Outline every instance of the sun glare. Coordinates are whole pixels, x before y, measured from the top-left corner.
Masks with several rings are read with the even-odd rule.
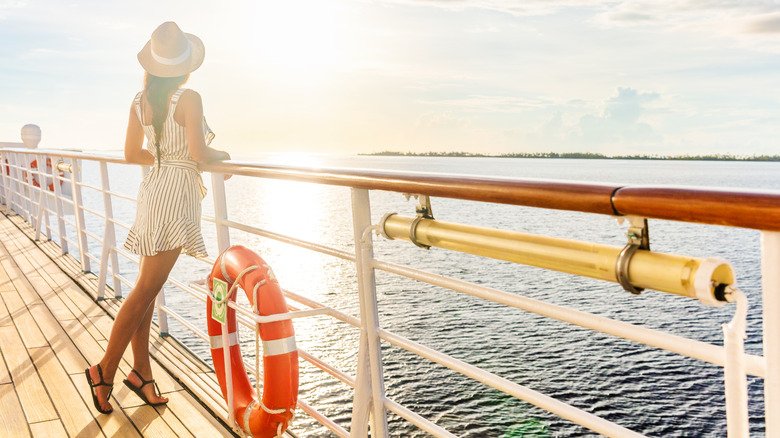
[[[265,1],[255,3],[255,12],[254,47],[258,62],[291,72],[300,71],[322,70],[335,67],[345,61],[347,55],[346,34],[346,24],[344,6],[335,2],[324,0],[294,0],[292,1]]]

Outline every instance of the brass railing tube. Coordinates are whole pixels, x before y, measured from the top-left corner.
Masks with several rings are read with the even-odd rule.
[[[414,230],[414,238],[421,244],[583,276],[609,281],[617,282],[615,268],[617,259],[622,247],[502,230],[460,224],[448,223],[430,219],[421,219]],[[698,299],[717,306],[723,297],[716,298],[716,286],[734,284],[733,271],[727,262],[716,259],[704,259],[638,250],[631,259],[628,268],[630,283],[636,287],[655,290]],[[387,214],[380,225],[387,237],[411,241],[410,228],[415,218]],[[701,272],[697,277],[698,270],[703,266],[708,272]]]

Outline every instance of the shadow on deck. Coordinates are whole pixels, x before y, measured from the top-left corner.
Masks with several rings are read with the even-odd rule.
[[[160,335],[153,324],[150,348],[154,375],[163,394],[171,399],[167,406],[157,407],[143,405],[141,400],[121,383],[132,368],[132,354],[128,348],[116,375],[112,414],[101,415],[94,408],[83,370],[90,364],[96,363],[103,355],[114,317],[122,300],[112,299],[96,302],[97,279],[92,273],[83,273],[73,256],[63,255],[55,242],[33,242],[34,231],[19,217],[0,215],[0,375],[0,435],[17,437],[32,436],[57,437],[145,436],[212,437],[234,436],[233,432],[218,416],[225,417],[225,407],[213,371],[176,341]]]

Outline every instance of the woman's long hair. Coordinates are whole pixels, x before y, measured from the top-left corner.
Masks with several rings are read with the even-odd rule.
[[[147,72],[144,79],[144,93],[146,97],[146,102],[152,107],[152,125],[154,130],[155,136],[154,140],[156,151],[158,166],[161,158],[160,143],[163,126],[168,114],[168,97],[172,91],[176,90],[188,80],[189,74],[183,76],[171,77],[161,77],[155,76]]]

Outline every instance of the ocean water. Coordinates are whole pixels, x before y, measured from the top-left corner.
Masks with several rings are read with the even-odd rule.
[[[726,436],[722,368],[390,274],[377,272],[377,290],[381,327],[649,436]],[[722,324],[732,319],[734,305],[708,308],[692,300],[648,290],[637,297],[611,283],[437,249],[423,250],[409,243],[374,237],[375,257],[637,325],[722,345]],[[266,155],[246,160],[320,167],[348,167],[633,184],[655,184],[780,190],[780,163],[477,158]],[[592,432],[390,345],[382,345],[387,396],[458,435],[465,437],[545,437],[596,436]],[[229,219],[346,251],[354,252],[349,188],[235,177],[226,182]],[[746,346],[748,353],[761,354],[760,235],[758,231],[650,220],[651,245],[654,251],[701,257],[723,257],[735,267],[738,284],[750,300]],[[621,246],[625,244],[625,228],[607,216],[432,198],[433,211],[436,219]],[[358,315],[357,286],[353,264],[231,229],[231,242],[256,249],[273,268],[284,288],[353,315]],[[355,376],[358,330],[321,315],[294,321],[298,346]],[[351,414],[351,388],[302,361],[299,397],[348,429]],[[371,192],[371,213],[375,222],[389,211],[413,216],[415,202],[397,193]],[[172,286],[165,286],[167,304],[205,329],[205,305]],[[748,377],[751,436],[764,435],[762,379]],[[205,277],[211,266],[185,257],[177,263],[171,276],[187,282]],[[112,171],[112,189],[135,197],[141,172]],[[335,436],[301,412],[291,430],[304,437]],[[171,319],[171,333],[209,361],[206,344]],[[388,415],[392,437],[428,436],[393,414]],[[129,225],[135,216],[133,203],[114,198],[114,216]],[[204,221],[203,229],[211,257],[217,256],[214,226]],[[254,337],[251,332],[241,332],[244,356],[253,360]],[[100,181],[96,165],[84,163],[84,180],[95,185]],[[102,197],[84,192],[86,205],[102,212]],[[103,220],[87,214],[88,228],[97,234],[103,234]],[[122,260],[121,273],[134,279],[135,266]],[[213,203],[209,195],[204,201],[204,214],[213,215]],[[99,257],[100,247],[91,241],[90,252]],[[118,242],[123,242],[127,231],[117,228]]]

